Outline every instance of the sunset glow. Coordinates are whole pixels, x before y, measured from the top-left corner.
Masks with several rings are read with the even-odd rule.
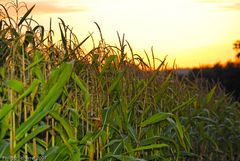
[[[156,56],[161,59],[168,55],[168,61],[170,65],[175,58],[178,67],[192,67],[202,65],[211,65],[218,62],[224,63],[229,60],[234,60],[236,53],[232,50],[234,41],[240,38],[240,5],[237,0],[130,0],[78,0],[25,0],[29,6],[36,4],[35,10],[33,13],[33,17],[47,28],[49,25],[49,19],[52,18],[53,22],[53,26],[57,28],[59,20],[56,18],[61,17],[66,23],[74,28],[74,32],[78,35],[80,40],[85,38],[90,32],[94,32],[94,37],[97,38],[99,37],[97,29],[93,22],[97,22],[101,28],[106,42],[118,44],[116,30],[121,34],[125,33],[127,39],[130,43],[136,53],[143,55],[145,50],[150,53],[152,45]],[[4,4],[10,0],[0,0]]]

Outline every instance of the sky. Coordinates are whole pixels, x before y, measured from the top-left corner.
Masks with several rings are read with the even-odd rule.
[[[52,23],[57,29],[59,21],[58,17],[62,18],[66,24],[73,27],[73,31],[77,34],[80,40],[88,36],[90,32],[94,32],[94,36],[97,40],[99,36],[97,28],[94,22],[97,22],[101,28],[105,41],[109,44],[118,44],[117,31],[121,34],[125,34],[126,39],[129,41],[134,52],[143,56],[145,51],[151,55],[151,47],[153,47],[155,57],[162,59],[167,55],[167,60],[170,67],[175,59],[177,67],[197,67],[207,65],[212,65],[218,62],[223,63],[230,61],[234,61],[236,53],[233,49],[233,43],[240,38],[240,4],[239,0],[23,0],[30,6],[36,4],[32,17],[47,28],[50,18],[52,18]],[[10,0],[0,0],[2,5]]]

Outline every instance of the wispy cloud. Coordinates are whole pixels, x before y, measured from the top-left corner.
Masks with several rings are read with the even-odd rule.
[[[198,2],[209,3],[221,3],[225,0],[197,0]]]
[[[216,8],[223,10],[221,11],[228,11],[239,10],[240,12],[240,4],[239,0],[196,0],[199,2],[211,4],[213,4],[217,7]]]
[[[59,13],[64,13],[81,12],[86,11],[89,9],[85,6],[81,5],[78,3],[71,2],[70,0],[66,1],[54,0],[48,1],[50,0],[42,0],[41,2],[34,0],[24,0],[26,1],[22,1],[27,4],[28,8],[29,8],[34,5],[36,5],[34,11],[36,13],[44,14]],[[1,4],[5,4],[8,2],[12,2],[9,0],[1,0]],[[69,3],[66,3],[67,2]]]
[[[87,7],[84,7],[76,5],[63,5],[56,3],[52,3],[46,2],[48,3],[41,2],[43,3],[36,3],[32,2],[27,4],[31,6],[35,4],[36,4],[36,8],[35,11],[42,14],[47,13],[45,14],[52,13],[61,13],[78,12],[82,12],[87,10]]]
[[[220,4],[225,3],[235,3],[239,1],[237,0],[197,0],[195,1],[206,3],[216,3]]]
[[[222,9],[229,10],[239,10],[240,12],[240,3],[235,3],[231,4],[222,6]]]

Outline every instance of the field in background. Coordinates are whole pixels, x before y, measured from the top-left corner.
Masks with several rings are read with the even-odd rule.
[[[218,63],[217,63],[212,67],[194,68],[191,72],[187,73],[189,78],[189,79],[193,79],[198,78],[205,79],[212,83],[212,84],[217,83],[217,82],[221,84],[224,89],[225,89],[227,93],[231,94],[234,99],[238,101],[240,100],[240,88],[239,84],[240,80],[240,64],[237,60],[237,62],[229,62],[225,65],[224,66]]]
[[[15,18],[8,14],[8,6],[15,7],[17,15],[18,8],[26,8],[24,3],[11,3],[6,6],[1,4],[0,17],[0,130],[0,160],[7,160],[23,158],[31,160],[87,160],[91,161],[96,160],[158,160],[170,161],[183,160],[214,160],[218,161],[231,160],[239,160],[240,128],[240,103],[232,100],[218,84],[210,86],[208,82],[200,78],[193,80],[184,77],[180,79],[174,72],[166,72],[166,61],[155,58],[153,52],[146,62],[132,50],[130,45],[123,36],[117,35],[119,39],[119,46],[113,46],[106,43],[97,23],[101,40],[95,43],[92,33],[83,40],[79,41],[69,26],[59,19],[59,29],[62,39],[58,42],[52,42],[54,30],[50,29],[46,29],[29,17],[34,7],[27,9],[25,15],[19,15]],[[87,53],[81,47],[86,41],[92,41],[94,48]],[[130,49],[129,57],[127,57],[126,48]],[[155,61],[160,61],[160,66],[155,65]]]

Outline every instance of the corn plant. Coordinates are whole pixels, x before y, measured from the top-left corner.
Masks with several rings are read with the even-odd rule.
[[[91,161],[96,160],[175,160],[239,160],[239,147],[240,139],[239,102],[233,102],[219,85],[211,86],[201,80],[190,80],[186,78],[179,78],[174,72],[166,70],[166,58],[160,60],[155,57],[152,49],[149,55],[146,51],[147,61],[133,51],[129,42],[125,40],[125,35],[121,36],[117,33],[119,45],[109,45],[105,41],[99,25],[95,22],[100,34],[100,40],[97,46],[87,52],[81,46],[92,37],[93,44],[95,44],[92,32],[84,40],[79,41],[71,28],[63,20],[59,19],[59,32],[62,38],[57,42],[53,42],[53,33],[51,19],[48,31],[29,16],[34,7],[28,8],[26,3],[12,1],[5,5],[1,4],[0,21],[0,85],[0,158],[7,160],[15,159],[28,160],[87,160]],[[15,8],[17,16],[10,17],[9,8]],[[26,9],[25,15],[19,16],[19,9]]]

